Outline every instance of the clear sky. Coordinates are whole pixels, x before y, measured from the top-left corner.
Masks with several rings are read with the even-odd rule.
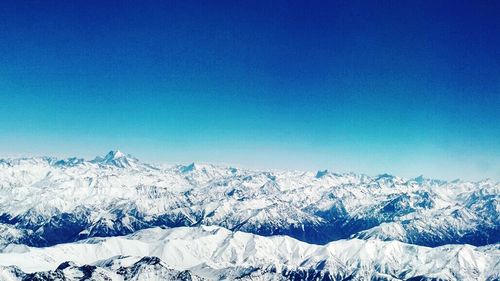
[[[0,157],[42,155],[94,157],[116,148],[149,162],[186,163],[194,161],[232,164],[245,167],[312,170],[321,169],[361,172],[373,175],[386,172],[407,177],[421,175],[445,179],[500,179],[500,1],[0,1]]]

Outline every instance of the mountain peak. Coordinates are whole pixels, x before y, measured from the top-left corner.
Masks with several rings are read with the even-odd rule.
[[[419,176],[414,178],[413,180],[418,183],[422,184],[423,183],[426,181],[426,178],[422,175]]]
[[[193,171],[197,169],[197,166],[194,162],[188,165],[184,166],[181,167],[181,171],[184,173],[188,173]]]
[[[73,167],[81,164],[85,162],[86,161],[82,158],[71,157],[71,158],[56,161],[54,164],[55,166],[66,167]]]
[[[126,155],[122,152],[119,150],[114,150],[116,151],[111,150],[104,158],[106,160],[117,159],[122,157],[126,157]]]
[[[111,151],[107,153],[104,157],[96,157],[92,162],[105,165],[112,165],[120,168],[131,167],[132,167],[135,162],[138,162],[138,160],[129,155],[124,154],[124,153],[119,150],[111,150]]]
[[[315,177],[319,179],[320,178],[326,175],[327,173],[328,175],[328,170],[324,169],[326,170],[321,170],[317,171],[316,175]]]

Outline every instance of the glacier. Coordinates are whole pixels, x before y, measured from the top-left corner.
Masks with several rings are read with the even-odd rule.
[[[0,260],[2,280],[51,280],[59,275],[71,280],[70,276],[98,275],[107,280],[141,280],[137,272],[144,270],[144,276],[159,274],[173,280],[253,278],[260,276],[270,279],[346,280],[351,276],[353,280],[403,280],[412,278],[454,280],[494,280],[498,278],[500,228],[500,184],[490,180],[476,181],[446,181],[417,177],[408,179],[387,174],[372,176],[350,173],[267,170],[257,170],[207,164],[169,165],[148,164],[120,151],[111,151],[104,156],[89,160],[78,158],[37,157],[0,160]],[[165,256],[149,250],[137,253],[115,251],[110,255],[79,260],[77,252],[68,259],[57,259],[51,254],[62,247],[96,247],[122,238],[122,248],[133,248],[134,241],[173,246],[158,237],[153,243],[147,232],[167,237],[177,232],[192,237],[214,231],[225,237],[243,236],[270,246],[280,239],[295,250],[286,247],[277,249],[278,255],[293,255],[300,249],[317,249],[317,261],[313,254],[306,260],[287,257],[279,262],[267,260],[256,264],[239,260],[230,266],[219,268],[213,256],[198,257],[196,265],[174,264],[171,259],[183,253],[194,255],[189,249],[172,249],[171,255]],[[262,250],[250,253],[233,240],[228,239],[230,246],[219,244],[222,248],[233,247],[231,251],[236,259],[245,256],[247,260],[255,260],[260,251],[271,258],[276,255]],[[31,269],[20,263],[12,264],[7,263],[16,255],[40,267]],[[117,273],[120,268],[131,271],[130,275]],[[105,259],[116,267],[98,263]],[[53,261],[45,267],[41,266],[46,259]],[[339,257],[337,251],[353,254]],[[362,252],[361,248],[369,248],[376,252]]]

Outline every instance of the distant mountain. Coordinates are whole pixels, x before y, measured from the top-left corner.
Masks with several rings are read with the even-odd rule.
[[[129,155],[126,155],[119,150],[115,150],[117,151],[110,151],[108,154],[103,157],[97,157],[92,161],[91,162],[96,164],[103,165],[111,165],[120,168],[131,168],[136,166],[139,162],[137,159]]]
[[[63,244],[47,248],[17,248],[13,246],[0,255],[0,264],[13,266],[0,267],[0,280],[85,280],[151,280],[353,280],[498,280],[500,276],[500,247],[496,245],[481,247],[475,247],[468,245],[455,245],[432,248],[407,244],[395,241],[365,240],[356,239],[335,241],[322,246],[309,244],[284,236],[263,237],[242,232],[232,232],[223,228],[214,226],[205,227],[181,227],[173,229],[154,228],[140,231],[126,237],[100,238],[93,238],[75,243]],[[67,262],[69,256],[73,261]]]
[[[141,229],[159,226],[166,227],[216,225],[235,231],[239,230],[266,236],[281,234],[290,236],[309,243],[324,244],[335,240],[349,238],[392,240],[426,246],[465,243],[478,246],[500,242],[500,184],[488,180],[476,182],[453,181],[448,182],[421,177],[406,179],[386,174],[374,177],[349,173],[339,174],[327,171],[312,172],[290,171],[261,171],[194,163],[187,165],[162,166],[146,164],[131,156],[118,151],[112,151],[89,162],[80,158],[58,159],[51,157],[42,157],[0,160],[0,231],[0,248],[12,243],[20,243],[32,246],[46,246],[93,237],[124,235]]]

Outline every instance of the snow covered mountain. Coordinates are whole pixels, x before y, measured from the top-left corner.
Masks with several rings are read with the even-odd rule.
[[[263,280],[445,280],[498,280],[500,276],[500,249],[498,245],[478,247],[467,245],[456,245],[431,248],[407,244],[395,241],[365,240],[353,239],[335,241],[322,246],[304,243],[286,236],[265,237],[242,232],[232,232],[224,228],[214,226],[182,227],[171,229],[154,228],[140,231],[128,236],[107,238],[92,238],[74,243],[62,244],[47,248],[33,248],[17,246],[11,246],[0,255],[0,276],[5,280],[18,280],[29,277],[37,277],[44,281],[55,277],[72,279],[84,276],[91,277],[95,280],[186,280],[199,279],[218,280],[222,279]],[[66,262],[70,256],[73,262]]]
[[[489,181],[471,182],[456,181],[447,182],[422,178],[406,179],[386,174],[374,177],[352,174],[339,174],[326,171],[314,172],[288,171],[261,171],[201,164],[167,166],[146,164],[119,151],[111,151],[107,155],[88,161],[79,158],[59,159],[47,157],[0,160],[0,248],[14,242],[34,246],[46,246],[93,237],[124,235],[141,229],[159,226],[166,227],[216,225],[235,231],[239,230],[266,236],[280,234],[287,235],[309,243],[324,244],[335,240],[349,238],[393,240],[425,246],[436,246],[454,243],[466,243],[478,246],[500,242],[500,184]]]
[[[476,182],[453,181],[448,182],[423,178],[406,179],[386,174],[374,177],[349,173],[286,171],[262,171],[195,163],[169,166],[147,164],[119,151],[113,151],[89,161],[79,158],[57,159],[53,157],[41,157],[0,160],[0,280],[325,280],[498,280],[500,276],[500,184],[487,180]]]

